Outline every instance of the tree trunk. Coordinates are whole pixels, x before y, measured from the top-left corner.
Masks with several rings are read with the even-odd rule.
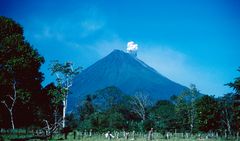
[[[229,120],[227,120],[227,126],[228,134],[231,135],[231,126]]]
[[[14,92],[13,96],[9,95],[6,96],[9,97],[12,101],[13,102],[9,105],[7,104],[5,100],[1,101],[1,103],[3,103],[9,112],[11,124],[11,127],[14,131],[15,128],[13,116],[13,109],[16,101],[17,95],[16,86],[16,82],[14,79],[13,84],[13,92]]]
[[[145,115],[145,111],[142,117],[142,119],[144,122],[146,118]]]
[[[194,117],[193,112],[192,110],[191,117],[191,122],[190,127],[191,131],[190,135],[194,134],[193,133],[194,121]]]
[[[64,129],[65,125],[65,119],[66,113],[65,115],[66,107],[66,99],[64,99],[63,102],[63,117],[62,126]]]
[[[65,120],[66,116],[67,102],[67,96],[69,95],[66,95],[63,101],[63,129],[65,126]]]
[[[12,111],[13,110],[9,110],[11,123],[11,126],[14,131],[15,128],[14,121]]]
[[[230,123],[228,110],[226,108],[225,112],[227,116],[226,117],[226,122],[228,134],[231,135],[231,127]]]

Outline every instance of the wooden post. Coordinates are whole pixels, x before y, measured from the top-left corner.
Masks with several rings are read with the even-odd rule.
[[[227,130],[224,130],[225,140],[227,137]]]
[[[90,138],[92,135],[92,129],[90,129],[89,134]]]
[[[134,141],[135,139],[135,133],[134,129],[132,133],[133,139]]]
[[[198,133],[198,139],[201,139],[201,135],[202,134]]]
[[[186,133],[186,137],[188,140],[189,136],[188,133]]]
[[[76,139],[76,131],[74,129],[73,134],[74,137],[72,138]]]
[[[116,138],[119,139],[119,132],[116,133]]]
[[[153,138],[153,128],[151,128],[151,129],[148,133],[148,140],[152,140]]]
[[[111,140],[110,131],[107,132],[108,136],[107,138],[110,140]]]
[[[105,137],[109,140],[110,140],[115,137],[110,133],[112,132],[108,131],[105,135]]]
[[[85,136],[87,136],[87,130],[85,128],[84,135]]]
[[[170,139],[170,136],[168,131],[166,134],[166,138],[169,139]]]
[[[125,130],[123,130],[123,136],[125,139],[126,134]]]
[[[129,132],[126,132],[125,135],[125,139],[128,140],[129,136]]]

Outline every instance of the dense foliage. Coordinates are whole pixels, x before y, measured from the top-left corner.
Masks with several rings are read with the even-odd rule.
[[[16,122],[16,127],[29,126],[32,124],[34,119],[32,103],[32,99],[35,95],[40,94],[41,90],[41,83],[43,80],[43,74],[39,70],[41,65],[44,61],[44,58],[40,55],[36,49],[33,49],[31,45],[24,39],[22,27],[14,21],[8,18],[4,17],[0,17],[0,93],[0,102],[1,100],[0,110],[1,114],[0,115],[0,126],[5,128],[9,128],[10,118],[12,113],[13,122]]]
[[[133,110],[134,107],[130,105],[134,97],[127,96],[115,87],[108,87],[96,92],[96,94],[88,95],[80,104],[78,114],[74,114],[79,120],[79,129],[84,130],[105,131],[109,130],[130,131],[134,130],[136,131],[145,132],[152,128],[156,131],[163,133],[170,132],[190,132],[194,133],[203,132],[203,133],[216,132],[220,134],[224,134],[233,135],[240,131],[238,122],[240,109],[239,108],[239,94],[235,93],[227,94],[222,97],[216,98],[213,96],[203,95],[199,93],[195,85],[191,85],[190,88],[178,96],[174,96],[169,100],[159,100],[153,105],[146,107],[146,119],[144,120],[137,114]]]

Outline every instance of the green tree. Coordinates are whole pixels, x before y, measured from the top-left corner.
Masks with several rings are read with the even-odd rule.
[[[179,123],[182,129],[186,130],[190,130],[190,133],[193,133],[193,131],[195,128],[196,109],[195,103],[196,99],[200,96],[199,91],[194,84],[191,84],[190,87],[191,88],[184,91],[184,92],[177,97],[176,104],[176,111],[179,118]]]
[[[59,118],[62,112],[61,110],[62,108],[62,103],[63,95],[59,94],[61,93],[61,88],[57,87],[54,83],[51,83],[47,85],[42,89],[42,94],[37,96],[36,102],[37,104],[35,105],[39,107],[35,113],[39,113],[40,114],[36,117],[42,117],[41,119],[49,120],[47,121],[53,124],[57,124]],[[40,101],[38,100],[41,99]],[[43,121],[39,121],[41,122]]]
[[[236,94],[234,95],[233,96],[233,114],[234,118],[233,116],[234,122],[234,126],[236,134],[238,132],[239,134],[240,130],[240,94]]]
[[[119,130],[127,127],[127,119],[129,115],[129,111],[127,111],[128,105],[128,96],[124,95],[121,90],[120,91],[117,87],[111,86],[110,86],[103,89],[101,89],[97,91],[92,95],[87,95],[85,100],[81,103],[81,105],[79,109],[80,113],[80,120],[81,118],[80,127],[83,129],[92,129],[96,131],[97,131]]]
[[[94,113],[94,106],[92,100],[93,102],[93,98],[92,97],[94,96],[88,95],[87,95],[85,100],[83,102],[78,108],[78,109],[80,116],[80,120],[82,121],[86,119],[92,114]]]
[[[233,117],[235,125],[235,128],[236,132],[240,132],[240,77],[236,77],[234,81],[227,84],[226,85],[232,88],[233,88],[233,93],[232,97],[233,103]],[[238,69],[239,73],[240,71],[240,66]]]
[[[173,132],[175,128],[176,130],[176,119],[175,110],[175,106],[171,101],[167,100],[159,100],[151,109],[149,114],[149,118],[153,120],[155,122],[154,126],[155,125],[154,129],[160,131],[164,132],[167,131],[172,130]]]
[[[66,127],[68,127],[71,131],[77,128],[78,126],[78,121],[75,114],[71,113],[69,114],[67,114],[66,117]]]
[[[28,103],[30,99],[32,94],[40,93],[41,87],[41,83],[43,79],[43,74],[39,70],[41,65],[44,61],[44,57],[40,56],[37,50],[32,48],[32,46],[24,39],[23,32],[23,28],[17,23],[11,19],[4,17],[0,16],[0,92],[2,92],[0,98],[3,104],[8,109],[11,121],[11,128],[14,130],[15,126],[14,122],[16,117],[14,118],[15,113],[20,113],[24,112],[19,110],[23,107],[29,107]],[[26,119],[26,123],[28,120],[27,114],[21,114],[23,115],[17,119]],[[29,113],[29,110],[25,109],[24,113]],[[22,106],[15,107],[16,104]]]
[[[234,88],[232,89],[236,92],[234,93],[238,95],[240,94],[240,77],[236,77],[238,78],[234,78],[236,79],[232,82],[225,84],[227,85],[232,88]],[[239,71],[240,73],[240,66],[237,71]]]
[[[212,96],[205,95],[197,100],[195,104],[196,106],[196,126],[197,126],[199,131],[207,132],[212,131],[217,131],[215,130],[219,129],[220,123],[220,119],[219,106],[217,100]]]
[[[219,98],[219,107],[221,114],[221,122],[223,126],[222,129],[223,127],[222,131],[223,130],[227,129],[229,135],[230,134],[231,136],[232,132],[232,128],[234,125],[234,105],[233,94],[231,93],[227,94],[226,93],[223,97]]]
[[[60,86],[61,90],[61,94],[63,98],[62,101],[63,105],[62,126],[65,127],[65,121],[67,105],[67,101],[69,92],[69,89],[72,85],[73,80],[76,75],[79,74],[80,67],[76,68],[73,68],[73,63],[69,62],[63,63],[65,64],[59,63],[60,62],[56,60],[52,62],[50,69],[52,73],[52,75],[56,75],[56,80],[59,88]]]
[[[95,106],[100,112],[103,111],[118,111],[121,106],[121,105],[125,103],[126,97],[120,89],[114,86],[110,86],[103,89],[101,89],[95,92],[94,97],[94,101],[93,101]]]

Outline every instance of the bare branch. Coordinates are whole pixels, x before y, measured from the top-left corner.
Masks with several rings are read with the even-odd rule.
[[[140,117],[141,117],[142,120],[145,120],[146,113],[146,109],[149,104],[150,106],[150,101],[147,94],[142,92],[136,92],[136,95],[132,98],[131,102],[132,106],[132,111],[135,113]]]
[[[14,98],[12,96],[8,95],[6,96],[9,97],[13,102],[14,100]]]
[[[12,109],[7,105],[6,101],[1,101],[1,104],[2,102],[9,111]]]

